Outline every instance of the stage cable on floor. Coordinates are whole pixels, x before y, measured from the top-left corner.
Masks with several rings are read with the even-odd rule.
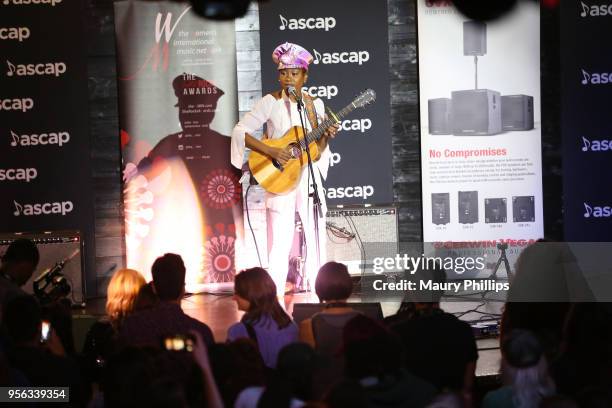
[[[248,197],[249,191],[252,186],[249,182],[245,195],[245,207],[247,216],[247,220],[253,239],[257,254],[260,267],[263,268],[263,265],[261,260],[260,253],[256,239],[254,231],[251,224],[250,217],[248,202]]]

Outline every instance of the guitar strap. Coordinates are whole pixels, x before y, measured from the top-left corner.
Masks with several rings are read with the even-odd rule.
[[[311,126],[312,129],[316,129],[318,127],[318,123],[317,116],[312,97],[308,95],[304,95],[303,99],[305,102],[305,107],[307,115],[308,121],[310,122]]]

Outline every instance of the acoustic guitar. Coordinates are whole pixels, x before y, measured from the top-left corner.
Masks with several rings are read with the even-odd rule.
[[[256,151],[251,151],[248,162],[251,173],[256,180],[266,191],[277,194],[286,194],[295,189],[299,182],[302,172],[302,167],[306,166],[308,162],[306,151],[307,148],[313,161],[319,160],[320,154],[317,142],[328,128],[334,124],[338,123],[351,112],[358,108],[362,108],[376,100],[376,94],[372,89],[368,89],[355,98],[352,102],[337,113],[327,110],[327,117],[317,128],[305,134],[301,126],[295,126],[288,130],[281,138],[261,140],[265,145],[284,149],[289,147],[292,158],[282,165],[277,161]]]

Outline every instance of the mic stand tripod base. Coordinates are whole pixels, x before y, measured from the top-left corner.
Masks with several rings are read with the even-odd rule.
[[[506,272],[508,281],[510,281],[514,278],[510,268],[509,262],[506,255],[506,247],[500,247],[501,254],[492,273],[485,279],[487,280],[491,279],[496,280],[497,278],[497,273],[502,262],[503,261]],[[482,293],[481,298],[485,299],[485,297],[491,290],[487,290]]]

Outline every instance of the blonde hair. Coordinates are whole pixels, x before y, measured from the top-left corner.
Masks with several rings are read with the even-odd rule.
[[[132,311],[136,297],[140,289],[146,283],[144,277],[137,271],[130,269],[121,269],[114,274],[109,283],[107,289],[107,295],[106,310],[107,314],[115,326],[119,324],[124,317]]]

